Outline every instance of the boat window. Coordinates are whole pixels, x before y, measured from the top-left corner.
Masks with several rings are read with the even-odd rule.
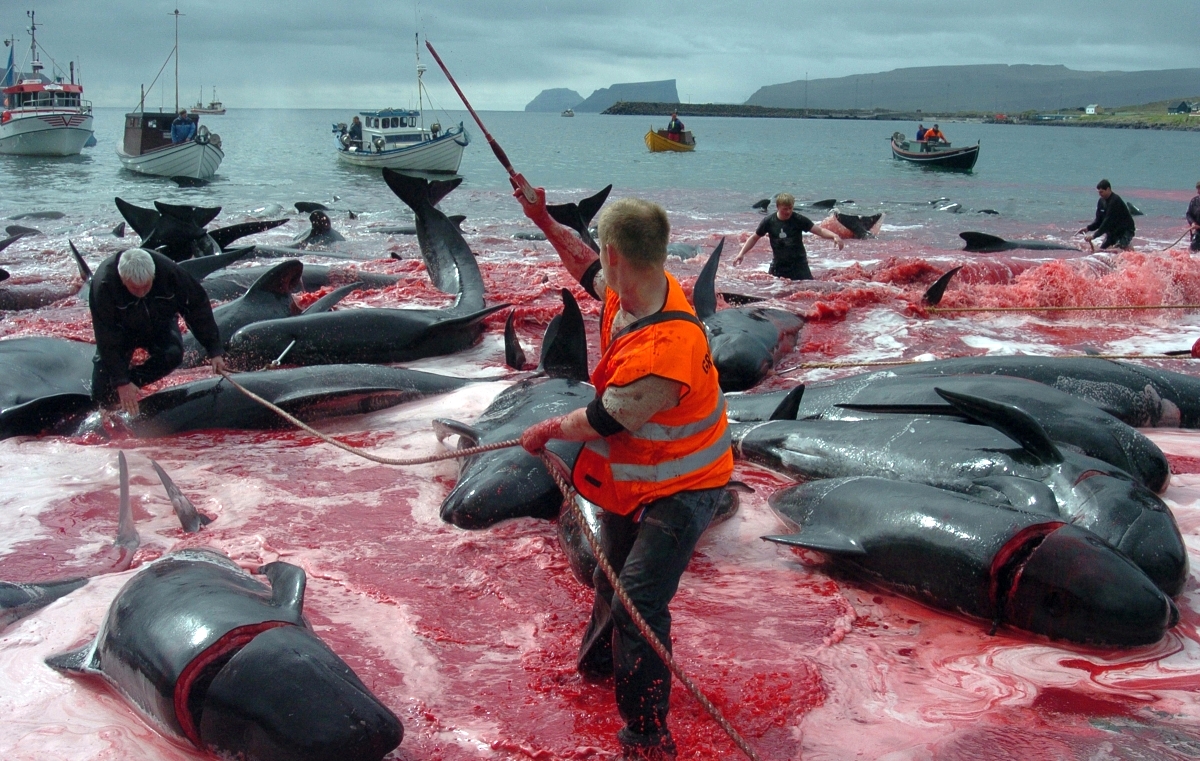
[[[396,117],[394,117],[390,119],[390,125],[393,129],[394,128],[398,126],[399,119]]]

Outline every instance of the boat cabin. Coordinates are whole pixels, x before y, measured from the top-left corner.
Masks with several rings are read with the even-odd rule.
[[[171,124],[178,115],[170,112],[135,112],[126,114],[125,121],[123,151],[130,156],[139,156],[156,149],[172,145],[171,136]],[[195,114],[188,114],[189,120],[198,125],[199,119]]]
[[[404,147],[436,138],[440,130],[440,125],[434,123],[429,130],[419,126],[420,112],[413,110],[385,109],[358,113],[363,127],[362,145],[364,150],[382,152]]]
[[[82,85],[52,82],[44,82],[37,80],[24,80],[18,84],[3,89],[3,108],[8,109],[28,109],[47,110],[78,109],[91,110],[90,102],[82,100]]]

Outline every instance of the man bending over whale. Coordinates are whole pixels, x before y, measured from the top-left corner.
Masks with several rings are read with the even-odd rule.
[[[197,280],[164,255],[136,248],[120,252],[102,262],[97,268],[91,282],[89,300],[97,349],[93,362],[92,399],[108,408],[119,402],[120,408],[132,416],[139,413],[138,397],[140,388],[166,376],[179,366],[183,358],[182,339],[176,315],[180,315],[207,352],[215,373],[225,371],[221,339],[207,295]],[[131,358],[138,347],[150,354],[144,363],[130,367]]]
[[[1096,186],[1099,197],[1094,221],[1089,225],[1079,230],[1077,234],[1084,234],[1084,240],[1090,243],[1096,236],[1105,235],[1100,248],[1105,249],[1113,247],[1129,251],[1135,231],[1135,223],[1127,204],[1111,190],[1111,185],[1107,179],[1102,179]]]
[[[599,257],[572,232],[554,221],[546,210],[544,190],[538,188],[533,204],[516,192],[526,215],[543,230],[567,269],[591,295],[604,303],[600,324],[601,357],[591,376],[597,397],[584,409],[538,423],[523,434],[520,444],[531,453],[540,454],[550,439],[586,442],[572,472],[573,485],[583,497],[602,507],[599,540],[621,583],[661,643],[671,650],[669,605],[698,540],[714,515],[719,497],[733,470],[724,401],[703,328],[677,281],[664,270],[670,226],[664,209],[652,203],[628,197],[607,207],[599,219]],[[675,759],[677,749],[666,723],[671,682],[670,671],[645,640],[601,570],[596,569],[594,606],[576,665],[586,679],[613,676],[617,706],[625,725],[618,733],[624,759]]]

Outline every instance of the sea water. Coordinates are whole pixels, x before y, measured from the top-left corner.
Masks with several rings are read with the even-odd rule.
[[[458,473],[452,461],[402,470],[370,463],[295,432],[209,431],[151,440],[47,437],[0,440],[0,577],[11,582],[94,574],[90,585],[0,633],[0,755],[7,759],[193,759],[199,752],[163,737],[102,684],[65,679],[41,661],[92,636],[128,573],[108,573],[117,506],[116,449],[128,452],[142,564],[180,546],[214,546],[248,568],[282,558],[309,573],[305,612],[320,635],[405,723],[398,759],[571,759],[612,757],[618,723],[610,685],[582,683],[572,666],[591,596],[570,574],[552,524],[523,519],[473,533],[445,525],[437,511]],[[980,159],[973,174],[928,171],[891,159],[887,138],[916,126],[891,122],[688,118],[699,145],[692,154],[649,154],[641,140],[654,118],[484,112],[487,125],[519,170],[557,202],[578,201],[612,182],[615,196],[648,196],[669,210],[674,241],[693,245],[701,255],[667,262],[687,290],[717,240],[728,240],[717,290],[758,296],[807,318],[799,345],[764,389],[869,370],[869,362],[1000,353],[1143,353],[1190,347],[1200,332],[1192,310],[933,314],[920,302],[923,290],[950,266],[965,265],[943,299],[943,306],[1121,306],[1200,303],[1200,269],[1183,247],[1162,251],[1182,232],[1200,134],[941,123],[954,145],[981,143]],[[754,488],[737,516],[706,534],[673,605],[675,652],[682,665],[764,757],[769,759],[1190,758],[1200,753],[1200,604],[1192,581],[1178,599],[1183,621],[1155,646],[1122,652],[1065,646],[960,618],[822,572],[808,557],[758,539],[782,530],[765,499],[787,479],[741,464],[734,476]],[[247,240],[282,245],[308,228],[294,201],[325,202],[351,266],[402,276],[395,286],[347,298],[343,308],[446,305],[426,277],[414,237],[374,231],[412,223],[411,214],[373,171],[344,166],[334,156],[330,123],[348,120],[347,111],[235,111],[201,120],[221,136],[227,156],[214,182],[197,189],[126,173],[115,157],[123,112],[97,109],[97,146],[67,160],[0,157],[0,217],[57,209],[63,219],[14,221],[43,231],[0,252],[0,263],[20,285],[79,282],[66,243],[73,240],[91,264],[138,241],[110,234],[119,219],[112,198],[223,207],[213,226],[277,217],[288,224]],[[513,237],[530,231],[483,136],[470,122],[462,185],[440,204],[444,212],[465,214],[464,235],[480,262],[491,303],[512,303],[522,343],[532,357],[569,281],[547,244]],[[886,214],[880,236],[836,249],[826,240],[807,239],[817,282],[783,283],[765,274],[770,252],[765,240],[735,269],[726,262],[763,217],[750,204],[786,189],[802,204],[833,197],[848,214]],[[440,452],[430,427],[435,417],[472,421],[508,383],[490,380],[448,395],[319,426],[351,442],[397,458]],[[1099,178],[1141,209],[1134,252],[1041,251],[965,254],[957,233],[968,230],[1079,245],[1074,232],[1092,219]],[[1176,472],[1166,495],[1196,565],[1200,562],[1200,433],[1151,430]],[[0,335],[92,339],[86,306],[70,298],[46,308],[0,315]],[[736,759],[736,749],[678,686],[670,718],[684,759]],[[436,372],[494,378],[502,372],[504,310],[490,320],[484,341],[468,352],[413,364]],[[212,523],[196,536],[183,535],[148,460],[158,460]],[[597,305],[583,298],[593,355]],[[205,376],[204,368],[174,374],[159,386]],[[1159,367],[1194,373],[1190,360],[1163,360]],[[454,112],[435,116],[444,127],[467,117]],[[797,207],[819,222],[827,211]]]

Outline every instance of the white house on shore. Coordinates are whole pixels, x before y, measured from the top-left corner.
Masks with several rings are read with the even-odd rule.
[[[1093,115],[1097,114],[1100,108],[1097,104],[1091,104],[1086,106],[1085,110],[1085,114],[1089,115]]]

